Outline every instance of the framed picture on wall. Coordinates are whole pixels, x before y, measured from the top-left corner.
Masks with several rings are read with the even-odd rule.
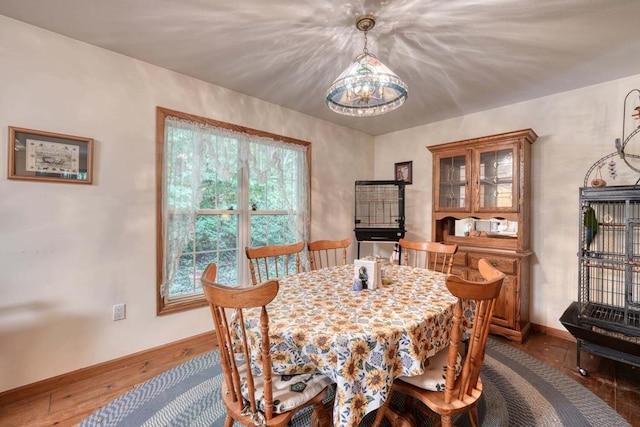
[[[405,162],[395,163],[395,167],[394,172],[395,180],[403,181],[407,184],[412,184],[412,161]]]
[[[18,180],[60,182],[82,184],[92,184],[93,164],[93,139],[89,138],[14,127],[9,127],[8,178]]]

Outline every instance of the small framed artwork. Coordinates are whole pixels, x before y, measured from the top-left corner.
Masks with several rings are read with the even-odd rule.
[[[13,127],[9,127],[8,179],[85,184],[92,184],[93,164],[93,139],[88,138]]]
[[[412,184],[412,161],[405,162],[395,163],[395,167],[394,174],[396,180],[403,181],[407,184]]]

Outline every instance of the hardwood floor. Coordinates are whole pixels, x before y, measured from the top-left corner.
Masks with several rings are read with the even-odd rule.
[[[168,369],[214,348],[214,344],[210,342],[192,346],[186,345],[178,349],[173,348],[166,352],[135,364],[71,384],[63,385],[40,395],[27,397],[17,402],[10,403],[0,407],[0,426],[6,427],[41,426],[74,426],[105,404],[139,384]],[[586,377],[580,376],[575,369],[576,347],[574,343],[539,333],[534,331],[523,345],[500,338],[496,338],[533,356],[557,369],[586,387],[605,401],[628,421],[633,427],[640,427],[640,369],[585,353],[582,354],[582,365],[590,374]]]

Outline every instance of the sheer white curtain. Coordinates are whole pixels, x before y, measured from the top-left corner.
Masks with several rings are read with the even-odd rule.
[[[225,181],[246,167],[251,178],[263,183],[275,177],[283,202],[282,210],[286,211],[290,218],[287,223],[292,234],[300,241],[307,241],[309,236],[309,178],[306,146],[285,142],[176,118],[168,117],[165,122],[165,142],[163,164],[162,218],[164,262],[163,269],[163,296],[168,294],[168,284],[172,281],[179,266],[181,252],[185,245],[194,238],[195,232],[196,215],[202,201],[203,171],[214,170],[219,179]],[[308,267],[308,259],[303,255],[303,263]],[[238,209],[248,209],[239,205]]]
[[[276,180],[278,192],[282,195],[281,201],[283,205],[279,207],[287,212],[289,219],[286,223],[289,232],[296,237],[297,241],[309,241],[310,219],[309,174],[307,156],[307,146],[277,141],[269,138],[245,136],[249,141],[249,151],[246,164],[248,168],[250,179],[254,179],[263,185],[271,178]],[[301,255],[301,261],[305,270],[309,270],[309,264],[308,255],[305,249]]]

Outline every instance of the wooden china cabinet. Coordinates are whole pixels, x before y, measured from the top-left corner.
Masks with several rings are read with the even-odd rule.
[[[538,137],[532,129],[517,131],[447,143],[427,147],[433,155],[433,187],[432,240],[458,244],[459,248],[451,272],[471,280],[482,280],[477,268],[479,259],[487,258],[491,264],[506,274],[501,294],[496,303],[491,329],[492,333],[501,335],[518,342],[524,342],[530,330],[529,311],[530,249],[530,217],[531,145]]]

